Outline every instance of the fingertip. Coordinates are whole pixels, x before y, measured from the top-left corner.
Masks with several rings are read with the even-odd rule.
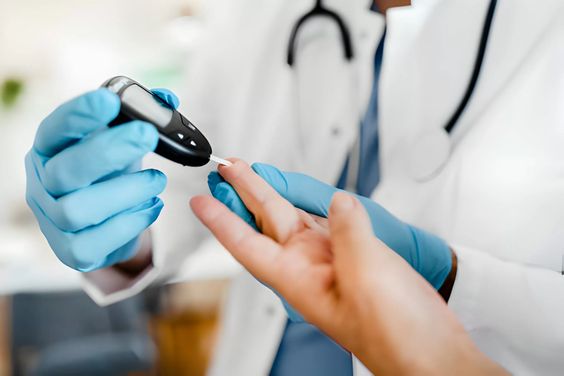
[[[147,226],[151,225],[159,216],[161,212],[164,207],[164,203],[159,197],[155,197],[150,200],[152,201],[148,206],[146,210],[147,215],[149,219],[148,220]]]
[[[194,211],[196,211],[202,204],[205,199],[206,196],[204,195],[198,195],[190,198],[189,203],[190,208]]]
[[[157,215],[159,214],[164,207],[165,206],[164,202],[160,197],[156,197],[155,204],[153,207],[158,211]]]
[[[151,175],[151,177],[153,181],[157,186],[160,194],[163,190],[164,190],[167,184],[167,177],[164,173],[159,170],[153,169],[150,169],[145,171],[149,171]]]
[[[232,196],[236,195],[236,193],[232,186],[230,185],[226,182],[219,182],[221,183],[217,184],[212,194],[216,199],[224,203],[224,204],[228,201],[229,201]]]
[[[269,164],[258,162],[256,162],[252,164],[251,167],[255,172],[260,173],[258,172],[264,173],[268,173],[272,170],[278,170],[277,168]]]
[[[214,215],[214,206],[213,208],[214,201],[213,197],[206,195],[198,195],[191,198],[189,202],[190,208],[199,219],[206,225],[208,224],[210,220]]]
[[[150,210],[164,206],[164,205],[163,201],[158,197],[156,196],[149,199],[143,203],[135,207],[134,206],[134,211],[137,212],[141,212],[145,211]]]
[[[175,109],[179,108],[180,102],[180,101],[178,97],[175,93],[168,89],[162,88],[156,88],[151,90],[152,93],[156,95],[163,100],[169,105]]]
[[[355,207],[358,202],[353,196],[344,192],[338,191],[333,196],[331,202],[329,211],[330,215],[346,215],[350,213]]]
[[[365,209],[358,199],[349,193],[338,191],[333,196],[329,210],[329,224],[332,235],[339,236],[350,239],[360,239],[366,236],[372,236],[373,232],[370,219]]]
[[[227,180],[236,178],[240,173],[246,169],[249,169],[250,167],[246,161],[236,158],[230,158],[226,159],[232,163],[229,167],[225,165],[218,166],[218,172],[223,178]]]
[[[218,184],[225,181],[219,174],[217,171],[213,171],[208,174],[208,176],[207,180],[209,191],[213,194]]]

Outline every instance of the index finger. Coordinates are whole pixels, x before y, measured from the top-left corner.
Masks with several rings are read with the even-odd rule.
[[[252,274],[258,279],[267,284],[271,284],[272,280],[276,278],[277,264],[277,259],[281,251],[281,247],[271,239],[257,232],[239,217],[220,202],[211,196],[195,196],[190,201],[190,206],[197,217],[213,234],[226,249]]]
[[[40,154],[49,158],[53,156],[71,144],[93,132],[104,127],[118,115],[120,108],[120,102],[118,96],[106,89],[103,88],[84,94],[65,103],[59,107],[43,120],[40,125],[35,138],[34,145],[35,150]]]
[[[222,176],[237,192],[244,204],[255,217],[256,223],[263,233],[277,241],[283,243],[303,224],[296,208],[284,198],[256,173],[251,168],[248,164],[241,160],[231,159],[233,163],[231,166],[221,166],[217,169]]]

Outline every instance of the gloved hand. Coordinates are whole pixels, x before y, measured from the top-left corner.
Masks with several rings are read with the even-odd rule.
[[[132,258],[137,250],[139,235],[156,220],[163,206],[162,202],[157,196],[165,189],[166,177],[162,172],[155,170],[139,170],[143,156],[156,148],[158,140],[158,133],[154,126],[144,122],[134,121],[110,129],[107,125],[119,114],[120,104],[118,97],[106,89],[99,89],[78,97],[62,105],[41,122],[33,146],[26,156],[25,161],[27,180],[26,199],[38,221],[41,229],[58,258],[69,267],[85,272],[113,265]],[[178,99],[169,91],[161,89],[154,92],[174,107],[178,107]]]
[[[452,267],[452,258],[449,246],[441,239],[433,235],[399,220],[375,202],[365,197],[357,196],[369,214],[375,235],[402,257],[422,276],[436,289],[440,288],[448,275]],[[270,165],[256,163],[252,165],[253,170],[267,182],[282,196],[295,206],[305,211],[318,216],[327,217],[329,208],[333,194],[340,190],[303,174],[283,172]],[[216,172],[212,172],[208,178],[208,184],[213,196],[222,202],[247,222],[256,228],[252,214],[248,211],[233,188]],[[302,321],[301,316],[283,301],[285,306],[292,321]]]

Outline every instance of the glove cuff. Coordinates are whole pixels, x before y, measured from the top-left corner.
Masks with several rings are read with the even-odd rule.
[[[437,291],[441,288],[452,268],[452,256],[450,248],[444,240],[430,233],[412,226],[409,226],[416,246],[417,256],[415,259],[419,261],[414,267]]]

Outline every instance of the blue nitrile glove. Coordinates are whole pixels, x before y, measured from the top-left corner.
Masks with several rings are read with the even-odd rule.
[[[156,220],[163,206],[162,202],[157,196],[165,189],[166,177],[162,172],[155,170],[139,170],[141,160],[144,155],[155,149],[158,141],[158,133],[154,126],[145,122],[135,121],[111,128],[107,125],[118,115],[120,104],[118,97],[106,89],[99,89],[71,100],[58,108],[41,122],[33,146],[26,156],[25,161],[27,180],[26,199],[37,219],[41,229],[58,258],[65,264],[77,270],[85,272],[109,266],[133,257],[138,247],[138,236]],[[174,107],[178,107],[178,100],[171,92],[160,89],[154,92]]]
[[[436,289],[440,288],[451,270],[452,263],[450,247],[441,239],[433,235],[399,220],[375,202],[366,197],[356,196],[364,206],[370,217],[375,235],[403,258]],[[330,185],[326,184],[304,174],[283,172],[270,165],[256,163],[252,165],[253,170],[275,189],[282,196],[295,206],[310,213],[323,217],[327,217],[329,208],[333,194],[340,190]],[[213,195],[246,221],[256,227],[253,216],[246,208],[232,187],[220,177],[218,173],[212,172],[208,178],[208,184]],[[294,321],[298,321],[302,318],[290,306],[289,317]],[[289,306],[284,302],[287,311]]]

